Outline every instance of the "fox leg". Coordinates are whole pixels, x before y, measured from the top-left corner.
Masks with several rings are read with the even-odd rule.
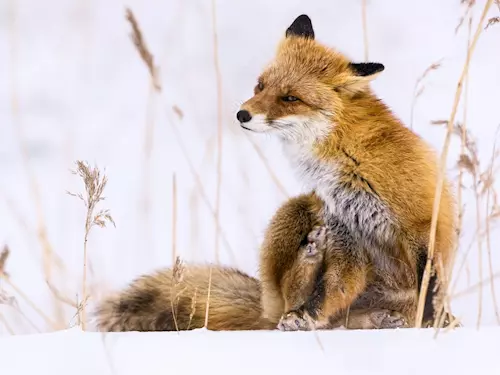
[[[259,257],[259,277],[261,281],[262,289],[261,302],[263,311],[262,316],[277,324],[285,309],[285,297],[283,293],[282,282],[288,271],[294,267],[298,249],[302,247],[307,239],[308,233],[321,221],[318,214],[323,203],[314,193],[296,196],[290,199],[279,208],[272,218],[266,230]]]
[[[320,281],[307,301],[298,309],[287,312],[280,322],[292,330],[295,326],[299,329],[304,329],[313,325],[316,330],[329,326],[329,321],[331,317],[348,308],[364,290],[367,285],[368,273],[368,266],[364,252],[358,247],[345,227],[339,223],[327,226],[323,225],[315,227],[308,235],[308,240],[315,243],[318,248],[324,250],[324,272]]]

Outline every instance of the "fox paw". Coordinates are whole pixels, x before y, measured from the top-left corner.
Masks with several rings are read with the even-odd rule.
[[[305,248],[305,253],[307,257],[313,257],[317,255],[319,253],[318,246],[314,242],[312,243],[308,243]]]
[[[376,311],[370,314],[370,319],[374,325],[378,329],[388,329],[403,328],[407,326],[407,322],[403,316],[397,312],[388,310],[382,310],[380,311]]]
[[[321,249],[325,247],[327,239],[328,229],[325,225],[318,225],[320,226],[315,226],[308,235],[307,240],[308,238],[309,245],[314,245],[316,249],[317,248]]]
[[[277,328],[282,331],[306,331],[311,330],[310,325],[306,319],[297,312],[293,311],[286,314],[282,316],[278,324]]]

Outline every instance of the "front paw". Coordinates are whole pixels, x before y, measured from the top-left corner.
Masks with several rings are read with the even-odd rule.
[[[278,324],[278,329],[282,331],[306,331],[310,330],[310,325],[307,319],[296,311],[292,311],[282,316]]]
[[[395,311],[384,310],[374,312],[370,315],[370,319],[376,328],[381,329],[391,329],[402,328],[409,327],[405,319],[402,315]]]
[[[328,231],[328,230],[327,226],[323,225],[318,225],[320,226],[315,226],[309,233],[307,238],[309,243],[314,245],[317,248],[322,249],[325,247],[327,239]]]

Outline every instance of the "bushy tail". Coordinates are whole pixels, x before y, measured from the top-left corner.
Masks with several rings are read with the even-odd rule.
[[[122,291],[108,297],[99,303],[94,313],[95,323],[99,331],[117,332],[122,331],[167,331],[195,329],[204,327],[206,314],[210,271],[210,265],[185,265],[180,272],[174,271],[170,268],[160,270],[150,275],[144,275],[135,280]],[[207,328],[211,330],[248,330],[275,329],[277,324],[261,317],[261,288],[258,280],[233,268],[217,266],[212,266],[212,272],[209,303]]]

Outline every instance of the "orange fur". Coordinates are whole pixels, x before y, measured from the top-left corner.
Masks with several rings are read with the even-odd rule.
[[[204,327],[207,304],[210,269],[209,265],[186,265],[177,281],[174,277],[172,269],[168,268],[159,270],[151,274],[141,276],[123,290],[106,298],[100,302],[95,312],[96,324],[99,331],[167,331],[195,329]],[[212,266],[212,273],[207,328],[211,330],[240,330],[273,329],[277,324],[261,317],[260,296],[260,284],[258,280],[230,267]]]
[[[386,278],[382,280],[363,264],[357,265],[345,256],[345,251],[352,251],[355,246],[343,234],[326,231],[317,232],[323,223],[322,216],[323,204],[315,193],[298,195],[289,199],[275,212],[268,225],[261,248],[259,274],[261,280],[263,317],[274,322],[279,321],[281,328],[287,330],[298,321],[301,330],[306,323],[295,313],[307,310],[317,311],[314,328],[328,329],[344,325],[347,316],[350,328],[383,328],[402,327],[413,318],[416,299],[416,295],[398,285],[388,285]],[[373,299],[373,290],[386,293],[382,302]],[[308,253],[307,249],[311,244],[315,244],[313,253]],[[368,284],[371,289],[365,291]],[[344,292],[339,289],[340,283]]]
[[[342,310],[360,295],[364,285],[375,279],[382,280],[395,291],[416,289],[421,280],[422,264],[427,252],[433,204],[439,165],[435,153],[423,139],[406,127],[372,91],[368,83],[384,70],[383,64],[372,63],[362,64],[354,63],[343,54],[316,41],[308,16],[299,16],[287,31],[287,35],[280,43],[274,59],[259,77],[253,96],[243,104],[237,116],[243,128],[256,132],[276,134],[283,142],[285,151],[303,179],[325,204],[324,220],[330,225],[332,220],[346,226],[370,260],[363,265],[336,269],[337,274],[328,277],[337,281],[331,284],[332,298],[321,308],[329,314]],[[445,179],[440,205],[436,238],[436,260],[441,259],[446,274],[449,268],[456,241],[456,209],[450,183]],[[441,299],[447,280],[434,261],[438,274],[434,282],[440,285],[439,294]],[[340,278],[346,286],[343,297],[338,291]],[[268,297],[277,303],[278,295]],[[353,260],[344,260],[340,263],[347,264]],[[368,267],[372,275],[366,275]]]
[[[317,294],[319,287],[317,282],[325,272],[333,272],[339,264],[331,261],[330,251],[335,247],[329,242],[317,241],[318,251],[313,257],[306,255],[307,247],[316,239],[309,234],[320,222],[321,201],[311,194],[291,198],[277,210],[266,231],[260,259],[260,273],[265,281],[261,284],[258,280],[234,268],[224,266],[187,264],[176,269],[166,268],[139,277],[122,290],[108,296],[99,302],[94,314],[97,327],[100,331],[168,331],[200,328],[204,326],[211,267],[212,279],[207,327],[211,330],[274,330],[283,318],[295,321],[292,316],[284,317],[285,313],[298,308]],[[398,316],[396,311],[376,306],[372,307],[361,304],[350,311],[341,311],[330,317],[328,328],[335,328],[348,325],[348,329],[365,329],[388,328]],[[398,304],[397,309],[404,311]]]
[[[211,330],[274,330],[278,323],[278,319],[272,321],[263,317],[260,301],[261,287],[258,280],[231,267],[187,264],[176,280],[173,269],[167,268],[139,277],[123,290],[108,296],[100,302],[94,312],[95,324],[100,332],[141,331],[163,331],[190,330],[204,327],[211,267],[212,271],[207,328]],[[365,329],[384,328],[384,319],[391,316],[391,312],[380,309],[361,309],[353,312],[349,320],[349,329]],[[345,320],[342,315],[332,329],[341,326]]]

